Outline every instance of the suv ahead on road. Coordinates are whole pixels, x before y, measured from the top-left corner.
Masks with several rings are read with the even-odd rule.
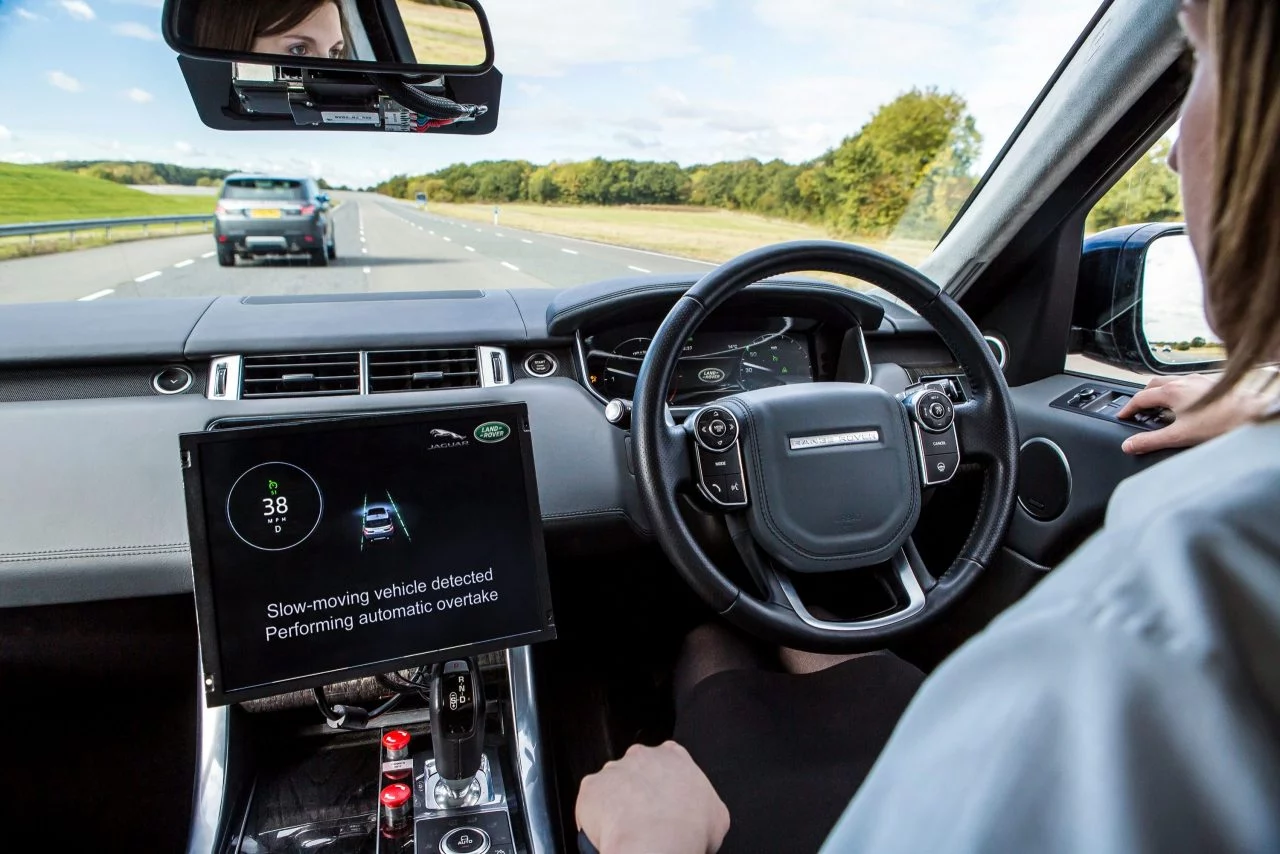
[[[313,265],[324,266],[337,255],[329,196],[321,191],[315,179],[258,175],[234,174],[225,179],[215,212],[214,232],[220,266],[234,266],[237,257],[307,255]]]

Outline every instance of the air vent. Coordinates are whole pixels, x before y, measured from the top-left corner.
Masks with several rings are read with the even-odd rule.
[[[360,393],[360,356],[358,352],[267,356],[246,356],[243,361],[241,398],[246,399],[356,395]]]
[[[481,383],[479,356],[476,348],[419,350],[368,352],[368,389],[370,393],[383,393],[441,389],[480,387]]]

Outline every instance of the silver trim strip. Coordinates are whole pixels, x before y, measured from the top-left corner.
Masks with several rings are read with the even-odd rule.
[[[1005,370],[1008,360],[1008,350],[1007,346],[1003,340],[993,335],[988,334],[983,336],[985,341],[992,346],[996,351],[997,363],[1001,370]]]
[[[1043,437],[1035,437],[1028,440],[1021,445],[1019,451],[1020,455],[1030,445],[1039,443],[1045,445],[1059,457],[1066,471],[1067,477],[1067,509],[1069,507],[1073,491],[1073,471],[1067,456],[1061,447],[1051,440]],[[1044,520],[1040,519],[1028,509],[1019,495],[1018,501],[1019,505],[1025,514],[1034,522],[1041,524],[1049,524]]]
[[[865,332],[859,324],[857,327],[860,350],[864,366],[864,379],[863,384],[869,385],[872,384],[872,374],[873,370],[866,339]]]
[[[366,396],[370,394],[369,377],[369,351],[359,351],[359,395]]]
[[[151,384],[153,389],[159,394],[167,396],[175,395],[184,393],[190,389],[194,383],[195,378],[193,373],[189,368],[184,365],[170,365],[162,369],[152,376]],[[172,369],[182,371],[186,378],[186,382],[180,389],[174,390],[166,390],[160,387],[159,382],[160,375]]]
[[[477,349],[480,366],[481,388],[489,388],[506,386],[511,384],[511,367],[505,348],[480,346]],[[492,358],[495,354],[499,356],[503,367],[503,375],[500,381],[494,374],[492,364]]]
[[[838,622],[820,620],[814,617],[803,604],[790,579],[783,573],[776,574],[780,586],[789,603],[803,622],[812,627],[823,630],[851,634],[878,629],[907,620],[923,610],[926,598],[925,593],[903,550],[899,551],[891,561],[900,581],[908,596],[908,603],[904,609],[884,616],[864,621]]]
[[[197,722],[200,741],[200,754],[197,772],[192,816],[186,850],[190,854],[214,854],[222,818],[227,780],[229,706],[210,708],[204,705],[203,690],[199,702],[203,712]]]
[[[212,361],[206,396],[212,400],[240,400],[241,394],[242,356],[226,356],[217,358]],[[221,395],[215,394],[218,373],[220,365],[225,369],[226,377],[225,393]]]
[[[877,430],[866,430],[816,436],[794,437],[789,439],[789,448],[793,451],[851,445],[874,443],[881,441],[881,433]]]
[[[515,762],[522,802],[530,854],[552,854],[556,851],[554,829],[548,789],[547,765],[541,754],[539,724],[539,712],[537,704],[531,650],[527,646],[507,650],[506,655],[514,731]]]

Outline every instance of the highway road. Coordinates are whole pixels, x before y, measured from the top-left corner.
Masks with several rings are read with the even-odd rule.
[[[151,239],[80,251],[0,262],[0,303],[221,295],[274,295],[573,286],[597,280],[645,273],[700,272],[711,269],[711,264],[585,241],[446,219],[375,194],[344,193],[334,213],[338,258],[327,267],[309,267],[304,260],[240,262],[235,268],[218,267],[211,235]]]

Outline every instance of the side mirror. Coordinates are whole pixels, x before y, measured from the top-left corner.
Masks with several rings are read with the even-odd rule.
[[[328,193],[322,193],[317,195],[317,200],[322,207],[327,207],[331,204],[331,199]]]
[[[494,65],[494,46],[487,17],[477,0],[292,0],[286,4],[258,0],[167,0],[162,18],[165,41],[177,52],[193,58],[307,68],[385,74],[480,75]]]
[[[1226,351],[1209,327],[1205,315],[1201,273],[1183,224],[1150,224],[1110,229],[1085,240],[1073,317],[1073,350],[1117,368],[1142,374],[1179,374],[1222,370]]]

